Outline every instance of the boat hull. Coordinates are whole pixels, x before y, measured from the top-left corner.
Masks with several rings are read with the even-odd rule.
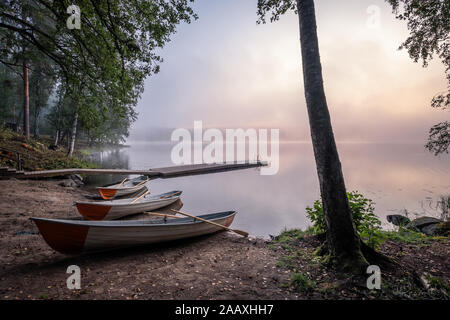
[[[138,185],[134,185],[146,180],[142,177],[139,177],[129,180],[122,184],[118,184],[107,186],[102,187],[98,187],[97,190],[102,198],[105,200],[111,200],[120,197],[122,197],[137,193],[147,188],[145,183]]]
[[[79,254],[87,252],[108,250],[176,240],[209,234],[220,231],[224,229],[214,225],[189,218],[171,219],[166,221],[162,219],[158,220],[112,221],[92,221],[31,218],[34,221],[47,244],[54,250],[64,254]],[[232,222],[236,213],[232,211],[202,215],[198,216],[203,218],[228,227]]]
[[[130,215],[158,209],[169,205],[177,201],[180,197],[181,191],[173,191],[156,196],[145,197],[133,203],[132,204],[133,199],[126,199],[106,201],[90,202],[81,201],[75,203],[78,211],[83,217],[89,220],[94,220],[98,221],[103,220],[111,220],[118,219],[122,217]],[[165,195],[171,197],[163,198]],[[173,193],[173,197],[169,195]]]

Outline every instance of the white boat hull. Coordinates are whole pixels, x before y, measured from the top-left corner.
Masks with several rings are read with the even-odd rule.
[[[97,190],[102,198],[106,200],[111,200],[117,198],[126,196],[138,193],[143,190],[147,189],[145,182],[150,180],[140,176],[140,177],[128,180],[123,183],[120,183],[108,186],[102,187],[98,187]]]
[[[154,210],[167,206],[177,201],[180,197],[181,191],[173,191],[156,196],[148,195],[134,202],[133,199],[107,200],[108,201],[80,201],[75,203],[78,211],[83,217],[89,220],[114,220],[126,216]]]
[[[99,251],[176,240],[208,234],[223,230],[223,228],[214,225],[189,218],[185,218],[165,220],[105,221],[62,220],[58,219],[31,218],[37,225],[41,234],[49,246],[55,250],[67,254],[77,254],[92,251]],[[235,211],[231,211],[198,216],[203,218],[228,227],[232,222],[235,216]]]

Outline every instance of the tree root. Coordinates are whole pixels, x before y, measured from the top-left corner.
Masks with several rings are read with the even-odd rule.
[[[396,269],[400,267],[398,263],[383,254],[378,252],[366,244],[360,239],[360,246],[362,255],[352,256],[354,255],[345,255],[338,256],[331,253],[326,238],[326,233],[316,236],[322,242],[321,246],[316,249],[314,253],[317,255],[322,257],[321,263],[329,267],[331,267],[344,272],[348,272],[354,274],[365,274],[367,266],[372,265],[377,265],[383,268],[384,270],[389,269]]]
[[[393,260],[385,255],[381,253],[376,251],[376,250],[369,246],[360,239],[360,243],[361,251],[365,258],[373,265],[378,265],[384,269],[395,269],[401,267],[398,263]]]

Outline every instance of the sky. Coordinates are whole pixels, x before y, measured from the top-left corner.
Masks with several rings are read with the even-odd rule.
[[[298,17],[292,12],[285,15],[278,22],[257,25],[256,0],[196,0],[193,8],[200,18],[190,24],[179,25],[177,32],[159,53],[164,59],[160,73],[146,79],[144,92],[137,106],[138,120],[134,123],[129,140],[145,140],[150,138],[156,128],[192,128],[195,120],[203,120],[203,127],[216,128],[280,128],[280,136],[309,141],[309,127],[304,95],[299,38]],[[396,20],[388,4],[381,0],[317,0],[316,11],[319,42],[325,89],[337,141],[364,142],[425,142],[429,128],[449,115],[443,111],[431,109],[430,102],[435,94],[446,89],[444,67],[437,58],[426,68],[410,59],[407,52],[397,48],[409,36],[405,22]]]

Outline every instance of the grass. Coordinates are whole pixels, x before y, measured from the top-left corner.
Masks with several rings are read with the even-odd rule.
[[[316,288],[316,283],[306,274],[299,271],[298,260],[311,261],[312,264],[317,264],[312,254],[304,249],[298,248],[297,244],[299,240],[303,239],[307,236],[312,235],[311,228],[304,231],[299,229],[284,229],[279,235],[274,238],[269,245],[269,248],[275,250],[282,249],[283,253],[275,265],[279,268],[287,269],[291,271],[289,283],[282,283],[281,287],[293,287],[298,292],[310,292]]]
[[[449,237],[437,236],[426,236],[425,234],[404,228],[400,227],[398,231],[391,231],[377,230],[372,236],[372,240],[375,244],[375,248],[379,247],[380,245],[389,240],[396,242],[403,243],[412,244],[421,246],[425,246],[429,244],[433,241],[447,241]]]
[[[311,234],[309,230],[303,231],[299,229],[284,229],[278,236],[274,238],[272,242],[280,244],[285,243],[289,243],[299,239],[303,239],[306,236]]]
[[[279,258],[281,259],[277,261],[276,266],[280,268],[295,269],[296,265],[295,264],[296,259],[301,256],[296,251],[295,253],[288,255],[284,255]]]
[[[316,284],[315,281],[311,280],[306,274],[302,273],[293,273],[291,276],[290,280],[290,284],[294,287],[296,291],[301,292],[306,292],[314,290],[316,288]]]
[[[55,151],[51,150],[47,147],[52,144],[52,140],[48,137],[43,137],[38,140],[31,138],[27,141],[23,135],[17,133],[9,129],[0,127],[0,143],[3,153],[0,157],[0,166],[7,166],[11,168],[17,168],[17,164],[16,153],[20,153],[23,164],[23,168],[28,171],[73,168],[98,168],[98,165],[82,159],[83,153],[77,152],[71,157],[67,157],[67,150],[63,147]],[[8,151],[12,152],[9,155]]]
[[[448,296],[450,295],[450,285],[446,283],[444,279],[437,277],[432,276],[428,274],[425,274],[425,277],[428,281],[430,285],[430,287],[442,291]]]

